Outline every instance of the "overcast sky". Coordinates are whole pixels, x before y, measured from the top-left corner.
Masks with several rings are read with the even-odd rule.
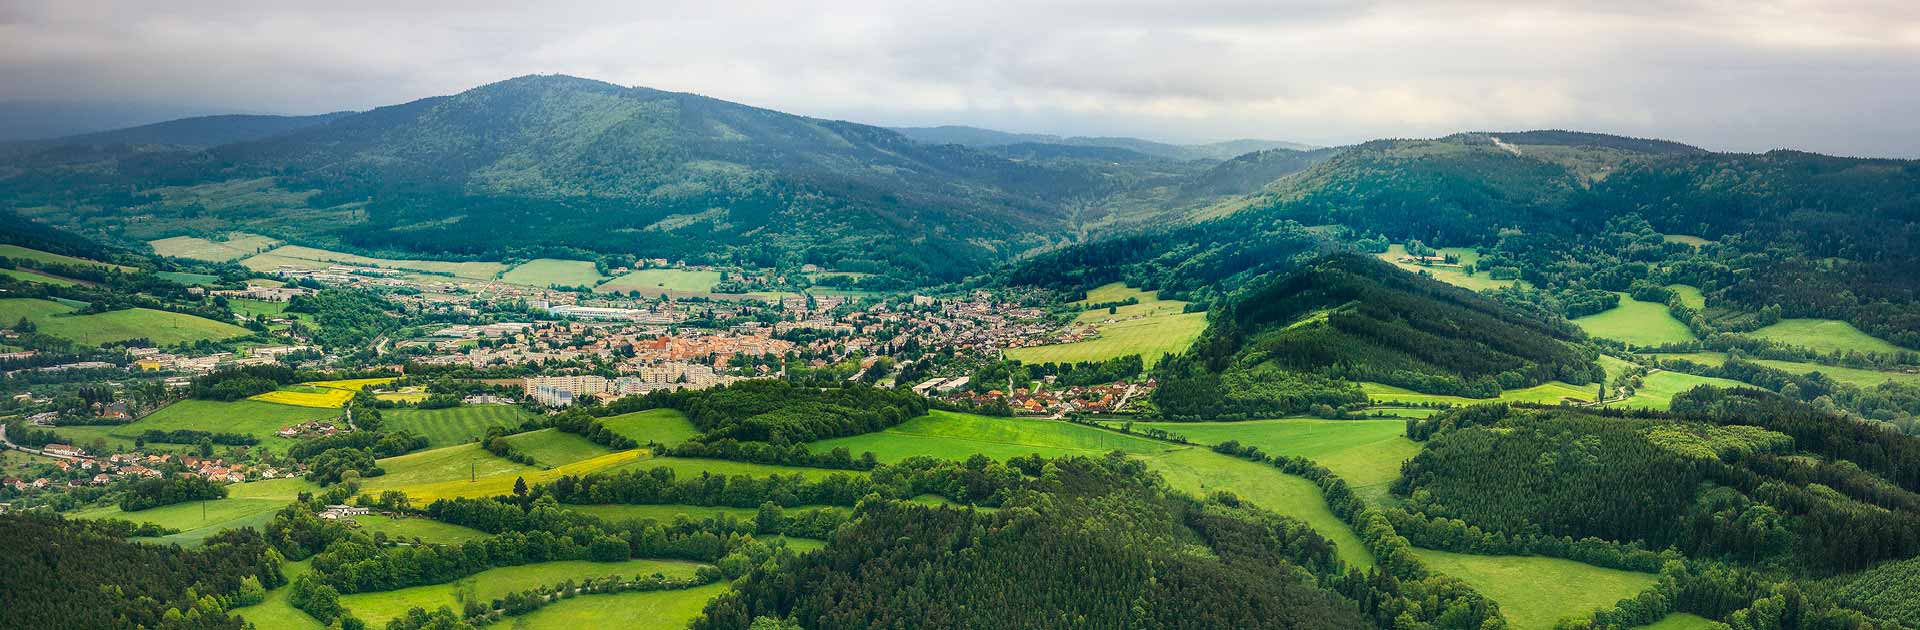
[[[1136,136],[1181,141],[1253,137],[1336,144],[1381,137],[1438,136],[1456,131],[1566,128],[1668,138],[1721,150],[1756,151],[1784,147],[1848,155],[1920,157],[1920,0],[1593,2],[1405,2],[1214,0],[1069,2],[862,0],[836,3],[612,0],[597,2],[380,1],[368,2],[0,0],[0,100],[140,102],[213,111],[305,113],[364,108],[453,92],[522,74],[559,73],[706,95],[802,114],[889,125],[965,124],[1028,132]]]

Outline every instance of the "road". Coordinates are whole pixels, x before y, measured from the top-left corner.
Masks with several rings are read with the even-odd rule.
[[[33,454],[59,459],[76,460],[81,459],[80,457],[59,455],[48,453],[44,451],[21,446],[11,442],[6,435],[6,425],[0,423],[0,446]]]

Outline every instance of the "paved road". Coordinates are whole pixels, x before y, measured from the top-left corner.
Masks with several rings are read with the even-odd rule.
[[[60,459],[75,460],[82,459],[78,457],[52,454],[47,452],[18,445],[7,439],[6,432],[6,425],[0,423],[0,446],[38,455]]]

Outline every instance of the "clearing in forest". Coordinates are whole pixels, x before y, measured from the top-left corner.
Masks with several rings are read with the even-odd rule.
[[[1693,341],[1698,339],[1684,324],[1673,317],[1665,304],[1636,300],[1623,293],[1618,293],[1620,301],[1618,306],[1603,312],[1571,320],[1591,336],[1623,342],[1637,346],[1650,346]]]
[[[808,449],[819,454],[844,446],[855,458],[866,452],[873,452],[880,461],[889,463],[915,456],[928,456],[962,461],[976,453],[1000,461],[1036,453],[1048,458],[1075,455],[1097,457],[1114,450],[1136,453],[1158,453],[1183,447],[1144,438],[1053,420],[994,417],[936,410],[883,431],[815,442]]]
[[[1803,319],[1784,319],[1775,324],[1761,328],[1746,334],[1794,346],[1805,347],[1820,353],[1843,352],[1866,352],[1890,354],[1900,352],[1905,349],[1861,331],[1845,321],[1807,318]]]
[[[1029,363],[1100,361],[1135,354],[1141,355],[1145,365],[1150,368],[1165,355],[1183,353],[1207,326],[1205,312],[1184,312],[1188,302],[1160,299],[1156,291],[1139,291],[1117,282],[1088,291],[1088,298],[1075,305],[1089,306],[1135,299],[1137,304],[1097,308],[1082,312],[1074,321],[1075,326],[1090,325],[1098,331],[1096,338],[1070,343],[1009,349],[1004,352],[1008,358]]]
[[[1416,548],[1416,554],[1431,570],[1460,579],[1497,602],[1513,630],[1551,630],[1560,618],[1582,615],[1611,606],[1620,600],[1634,596],[1657,584],[1659,575],[1604,568],[1564,559],[1534,556],[1490,556],[1461,554]]]

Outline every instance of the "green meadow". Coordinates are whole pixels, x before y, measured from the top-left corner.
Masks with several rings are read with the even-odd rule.
[[[612,453],[611,449],[593,442],[577,434],[562,432],[557,429],[549,428],[514,435],[504,438],[514,451],[529,456],[541,466],[551,468]]]
[[[304,612],[293,607],[289,600],[291,588],[283,586],[269,591],[264,601],[256,605],[233,609],[230,613],[240,617],[257,628],[279,630],[322,630],[325,626]],[[309,561],[282,563],[281,573],[289,582],[311,571]]]
[[[1700,616],[1684,613],[1672,613],[1653,624],[1640,627],[1636,630],[1712,630],[1726,628],[1725,625]]]
[[[1479,399],[1440,394],[1428,394],[1384,384],[1368,382],[1359,383],[1362,390],[1374,402],[1386,404],[1432,404],[1469,405],[1493,402],[1527,402],[1543,404],[1558,404],[1567,399],[1591,401],[1597,392],[1597,385],[1578,386],[1558,381],[1553,381],[1539,385],[1506,391],[1496,398]]]
[[[1741,387],[1752,387],[1744,383],[1727,379],[1697,376],[1673,371],[1660,371],[1646,375],[1642,380],[1642,385],[1636,390],[1634,395],[1626,400],[1610,403],[1605,406],[1620,408],[1642,408],[1658,410],[1668,409],[1674,396],[1700,385],[1711,385],[1724,388]]]
[[[1635,300],[1623,293],[1618,293],[1620,300],[1619,306],[1603,312],[1575,319],[1571,321],[1593,337],[1616,340],[1637,346],[1653,346],[1671,343],[1693,341],[1697,339],[1683,323],[1673,318],[1665,304]]]
[[[599,422],[607,429],[644,445],[655,442],[671,446],[680,444],[698,436],[701,432],[678,410],[662,408],[600,418]]]
[[[52,253],[11,244],[0,244],[0,257],[6,258],[64,265],[81,266],[92,266],[131,271],[131,268],[87,259]]]
[[[365,515],[354,519],[360,529],[370,533],[379,532],[386,534],[389,538],[408,539],[417,538],[428,543],[457,544],[472,540],[481,540],[489,537],[485,532],[461,526],[445,523],[422,517],[414,518],[393,518],[381,515]]]
[[[1680,299],[1683,305],[1696,310],[1705,309],[1706,301],[1703,292],[1698,288],[1690,285],[1680,284],[1666,286],[1671,291]]]
[[[0,269],[0,274],[20,281],[58,286],[74,286],[79,283],[72,280],[55,276],[37,273],[22,269]]]
[[[1598,567],[1564,559],[1533,556],[1482,556],[1417,549],[1416,554],[1431,570],[1460,579],[1497,602],[1513,630],[1551,630],[1560,618],[1585,614],[1611,606],[1619,600],[1632,597],[1656,584],[1658,575]]]
[[[1761,328],[1746,334],[1790,345],[1805,347],[1821,353],[1854,351],[1858,352],[1895,353],[1905,349],[1872,336],[1843,321],[1819,319],[1785,319],[1775,324]]]
[[[63,437],[79,444],[89,444],[96,439],[104,440],[111,447],[131,449],[137,436],[148,430],[170,431],[178,429],[248,434],[261,440],[256,447],[280,452],[295,442],[274,435],[280,428],[313,420],[335,418],[339,410],[287,405],[249,400],[227,402],[185,399],[170,404],[137,421],[123,425],[61,427],[54,430]],[[158,450],[178,450],[183,452],[193,445],[150,444],[150,448]],[[228,447],[216,446],[217,451]]]
[[[689,562],[658,560],[631,560],[622,562],[557,561],[491,569],[449,583],[412,587],[392,591],[350,594],[341,596],[341,605],[377,629],[415,607],[431,610],[444,606],[461,611],[466,600],[488,602],[514,592],[571,581],[617,575],[628,578],[658,574],[678,578],[692,577],[699,564]]]
[[[279,509],[284,508],[289,501],[263,498],[230,498],[185,502],[133,512],[124,512],[115,504],[67,513],[69,518],[88,519],[107,518],[154,524],[179,531],[179,533],[157,538],[157,542],[176,543],[191,546],[222,530],[249,526],[263,527]]]
[[[776,474],[785,475],[801,475],[809,479],[820,479],[836,474],[865,475],[865,472],[833,469],[765,464],[715,459],[642,456],[617,465],[610,470],[648,470],[664,468],[673,470],[677,478],[697,478],[704,473],[723,476],[744,475],[762,477]]]
[[[252,334],[244,328],[196,316],[144,308],[135,308],[84,315],[70,315],[77,309],[51,301],[27,298],[0,299],[0,320],[10,324],[24,318],[33,322],[41,333],[69,340],[81,345],[90,346],[141,338],[149,339],[156,345],[170,345],[205,340],[222,340]]]
[[[1477,291],[1500,288],[1522,282],[1516,279],[1502,280],[1494,280],[1485,272],[1480,270],[1470,276],[1462,268],[1467,265],[1478,265],[1479,255],[1475,248],[1457,247],[1439,248],[1441,252],[1458,257],[1461,267],[1427,266],[1414,263],[1401,262],[1401,258],[1408,256],[1404,244],[1391,244],[1388,251],[1375,256],[1400,268],[1416,273],[1427,273],[1436,280],[1471,290]]]
[[[362,481],[362,489],[374,495],[383,490],[400,488],[404,486],[535,472],[540,469],[512,462],[484,450],[476,442],[416,452],[379,460],[378,464],[387,472],[383,476],[367,478]]]
[[[1257,463],[1199,448],[1187,448],[1180,450],[1146,457],[1149,468],[1160,474],[1173,489],[1197,497],[1205,497],[1217,491],[1226,491],[1261,508],[1301,520],[1335,545],[1338,556],[1350,566],[1363,569],[1373,566],[1373,559],[1364,544],[1348,525],[1331,512],[1318,485],[1304,478],[1288,474],[1268,464]]]
[[[596,285],[607,279],[599,273],[594,262],[543,258],[531,260],[515,267],[502,275],[500,280],[513,284],[537,287],[562,286],[571,287]]]
[[[1405,437],[1405,423],[1401,420],[1333,420],[1296,418],[1290,419],[1226,422],[1156,422],[1134,423],[1135,429],[1158,428],[1208,446],[1231,440],[1260,448],[1262,452],[1307,458],[1325,466],[1348,483],[1358,495],[1372,499],[1384,496],[1388,485],[1399,476],[1401,464],[1418,453],[1421,446]]]
[[[241,233],[230,233],[225,240],[213,240],[199,237],[179,236],[147,241],[157,255],[217,262],[236,260],[265,251],[279,244],[277,240],[264,236]]]
[[[1091,428],[1056,420],[992,417],[936,410],[884,431],[815,442],[808,446],[813,452],[825,452],[843,446],[856,457],[865,452],[873,452],[881,462],[891,462],[922,455],[948,459],[963,459],[979,453],[1001,461],[1014,457],[1038,454],[1048,458],[1072,455],[1098,456],[1115,449],[1135,453],[1156,453],[1179,447],[1144,438]]]
[[[657,294],[666,292],[683,293],[709,293],[721,280],[721,271],[691,270],[675,268],[637,269],[601,284],[594,289],[600,292],[617,292],[622,293],[638,291],[644,294]]]
[[[514,405],[464,405],[456,407],[437,409],[413,409],[399,408],[381,411],[387,430],[409,430],[426,437],[432,447],[448,446],[474,441],[485,435],[487,429],[494,426],[517,427],[536,415]]]
[[[724,582],[689,589],[582,596],[553,604],[512,620],[512,630],[578,630],[603,626],[610,620],[619,620],[620,627],[629,630],[677,630],[685,628],[700,614],[707,602],[725,592],[728,587]]]
[[[1119,283],[1112,283],[1089,291],[1087,299],[1075,304],[1084,305],[1122,301],[1129,298],[1138,299],[1138,304],[1114,307],[1112,314],[1104,308],[1085,311],[1076,317],[1075,325],[1090,325],[1098,330],[1098,336],[1088,340],[1062,344],[1009,349],[1005,351],[1008,358],[1031,363],[1099,361],[1138,353],[1149,368],[1167,354],[1177,354],[1186,350],[1205,328],[1206,318],[1203,312],[1184,313],[1187,302],[1158,299],[1157,292],[1136,290]]]

